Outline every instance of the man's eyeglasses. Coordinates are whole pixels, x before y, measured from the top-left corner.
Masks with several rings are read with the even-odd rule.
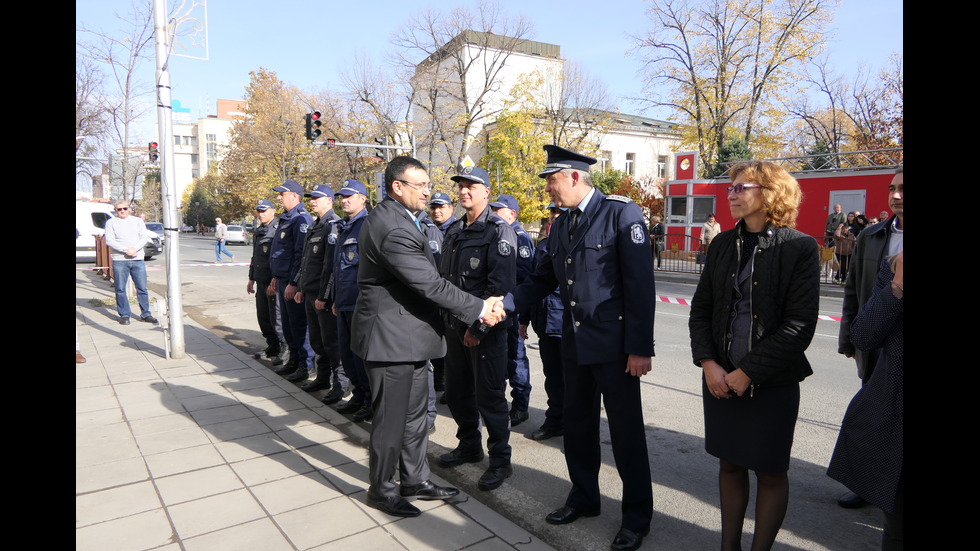
[[[431,182],[419,183],[415,183],[402,180],[397,180],[419,191],[426,190],[431,191],[434,187]]]
[[[127,207],[121,207],[114,210],[117,212],[127,211],[130,209]]]
[[[748,188],[752,188],[763,187],[758,184],[750,184],[752,183],[744,184],[740,183],[732,186],[728,186],[726,189],[727,193],[731,193],[740,194],[744,192]]]

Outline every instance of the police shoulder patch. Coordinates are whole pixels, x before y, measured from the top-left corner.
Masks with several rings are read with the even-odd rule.
[[[633,201],[628,197],[620,195],[607,195],[606,198],[607,199],[624,203],[628,203]]]
[[[300,233],[306,233],[308,229],[309,225],[305,223],[301,223],[303,224],[300,224],[299,229]]]
[[[527,246],[523,246],[519,247],[519,253],[520,257],[524,258],[528,258],[531,256],[531,252],[529,247]]]
[[[509,256],[512,251],[512,246],[508,241],[501,239],[498,243],[498,253],[502,256]]]
[[[641,244],[645,241],[646,237],[646,231],[643,225],[639,223],[634,223],[630,229],[631,237],[632,241],[636,244]]]

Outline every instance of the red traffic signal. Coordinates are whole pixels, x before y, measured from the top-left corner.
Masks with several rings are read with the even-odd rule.
[[[157,162],[159,155],[158,142],[153,142],[149,142],[148,146],[149,160],[152,162]]]
[[[321,114],[318,110],[313,112],[306,114],[305,118],[306,128],[306,139],[312,141],[319,137],[321,134]]]

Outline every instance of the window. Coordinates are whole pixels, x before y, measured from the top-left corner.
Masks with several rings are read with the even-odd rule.
[[[599,170],[603,172],[607,171],[611,166],[611,162],[612,152],[610,151],[605,150],[600,151],[599,160]]]
[[[635,153],[626,153],[626,157],[625,172],[628,175],[633,176],[635,171]]]
[[[206,134],[206,145],[207,149],[206,152],[208,160],[212,160],[217,159],[217,151],[216,134]]]
[[[657,177],[662,178],[667,178],[668,157],[663,155],[659,155],[657,163]]]
[[[679,196],[677,197],[670,197],[668,203],[667,224],[687,224],[687,196]]]
[[[693,210],[692,215],[692,224],[702,224],[707,222],[709,215],[715,212],[716,197],[712,196],[709,197],[702,196],[698,197],[692,197]]]

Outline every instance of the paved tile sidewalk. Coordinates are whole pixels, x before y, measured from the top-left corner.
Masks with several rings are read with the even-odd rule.
[[[463,492],[453,502],[415,502],[424,512],[416,519],[398,519],[365,506],[368,468],[367,431],[185,317],[186,356],[182,359],[165,359],[165,328],[136,321],[124,326],[117,323],[110,286],[88,272],[76,272],[76,338],[87,363],[76,364],[76,550],[293,550],[297,549],[394,550],[546,550],[552,548]]]

